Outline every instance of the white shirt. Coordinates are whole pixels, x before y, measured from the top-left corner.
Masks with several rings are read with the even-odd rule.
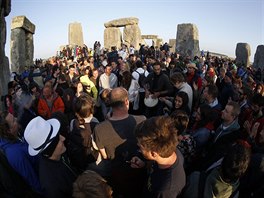
[[[99,83],[100,91],[103,89],[110,88],[112,89],[117,87],[117,76],[114,74],[112,72],[110,76],[107,76],[105,73],[101,75],[99,79]]]
[[[189,101],[188,103],[188,107],[189,107],[191,111],[192,109],[193,94],[193,91],[190,85],[186,82],[184,82],[181,86],[179,90],[179,91],[183,91],[183,92],[187,93]]]
[[[132,80],[130,86],[128,90],[128,97],[130,102],[133,102],[137,96],[139,91],[140,86],[139,85],[137,81],[133,79]]]
[[[133,79],[134,79],[138,82],[140,76],[139,75],[139,74],[143,74],[144,72],[146,78],[149,74],[149,72],[148,71],[143,69],[144,68],[137,68],[136,71],[132,72],[132,75]],[[140,88],[139,90],[140,92],[144,92],[145,91],[144,88]]]
[[[127,55],[128,55],[126,51],[122,50],[121,49],[118,53],[119,57],[120,55],[124,61],[126,61]]]

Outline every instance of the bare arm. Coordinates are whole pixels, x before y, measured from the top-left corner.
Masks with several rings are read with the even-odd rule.
[[[105,149],[103,148],[101,149],[99,149],[100,154],[102,155],[103,159],[107,159],[107,155]]]

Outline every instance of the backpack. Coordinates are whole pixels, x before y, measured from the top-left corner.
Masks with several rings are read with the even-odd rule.
[[[209,175],[214,169],[213,167],[212,169],[206,172],[207,171],[201,171],[200,174],[199,178],[198,191],[198,198],[203,198],[204,196],[204,192],[207,178]],[[237,197],[237,196],[239,193],[239,187],[237,187],[232,193],[229,197],[230,198]]]
[[[86,123],[84,124],[84,128],[80,127],[79,122],[78,120],[74,119],[73,122],[73,128],[71,132],[69,134],[67,145],[67,150],[69,158],[73,166],[79,170],[81,172],[86,169],[86,166],[90,163],[92,163],[96,161],[99,154],[98,150],[95,150],[93,146],[92,141],[93,130],[97,122]],[[88,137],[86,140],[85,146],[84,144],[84,140],[83,135],[87,135]]]
[[[0,197],[7,198],[18,198],[22,197],[31,198],[40,197],[40,195],[33,191],[31,188],[25,181],[12,167],[9,163],[6,157],[4,150],[0,147]]]
[[[146,79],[145,72],[147,71],[142,72],[144,73],[139,73],[136,69],[135,72],[136,72],[140,75],[139,76],[138,82],[141,88],[142,88],[145,83]]]

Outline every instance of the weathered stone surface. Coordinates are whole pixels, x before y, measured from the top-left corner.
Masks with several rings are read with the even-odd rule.
[[[122,41],[122,37],[120,29],[115,27],[109,27],[104,30],[104,46],[106,49],[110,49],[113,45],[114,46],[118,48],[122,47],[121,46]]]
[[[75,23],[70,23],[69,26],[68,39],[69,45],[75,45],[82,46],[84,43],[83,37],[83,33],[81,23],[73,22]]]
[[[263,69],[264,67],[264,45],[258,45],[256,51],[255,55],[254,56],[254,61],[253,65],[255,68],[259,68]]]
[[[24,29],[20,28],[16,28],[11,31],[11,42],[10,46],[11,54],[11,70],[14,72],[20,73],[24,71],[24,69],[26,61],[26,33]]]
[[[154,46],[157,47],[155,46],[160,47],[162,44],[163,46],[163,39],[159,38],[155,40],[157,41],[156,42]]]
[[[157,39],[158,37],[158,35],[141,35],[141,38],[144,39]]]
[[[11,53],[11,70],[14,72],[21,73],[25,70],[25,66],[30,67],[33,63],[33,55],[34,51],[33,38],[33,34],[35,30],[35,25],[30,22],[25,16],[21,16],[13,18],[12,24],[13,24],[11,31],[11,43],[10,47]]]
[[[0,96],[8,94],[7,93],[7,83],[9,82],[10,72],[9,65],[9,61],[5,54],[6,34],[6,25],[5,16],[6,16],[10,13],[11,9],[11,0],[0,0]],[[0,109],[1,111],[2,107],[0,104]]]
[[[35,33],[35,26],[34,24],[30,22],[30,20],[25,17],[27,16],[17,16],[13,18],[12,17],[11,30],[12,30],[16,28],[23,28],[24,30],[33,34]]]
[[[199,41],[198,29],[196,25],[194,24],[186,23],[188,24],[178,24],[177,28],[176,45],[176,52],[183,56],[189,56],[192,58],[195,56],[200,56]]]
[[[236,52],[236,63],[240,65],[243,65],[245,67],[249,66],[250,63],[249,58],[251,54],[251,52],[250,45],[247,43],[237,43],[236,49],[235,54]]]
[[[176,47],[176,39],[169,39],[169,45],[171,48],[170,47],[170,52],[175,53]]]
[[[26,43],[25,52],[25,66],[29,66],[33,65],[34,61],[33,63],[34,53],[34,49],[33,34],[26,34],[26,39],[25,43],[26,41],[25,45]]]
[[[104,25],[106,28],[111,27],[122,27],[128,25],[133,25],[138,24],[139,20],[138,18],[133,17],[129,17],[127,18],[122,18],[110,21],[106,23],[104,23]]]
[[[141,43],[141,31],[138,25],[126,25],[124,28],[123,32],[123,36],[124,44],[125,44],[129,47],[131,45],[133,45],[136,50],[138,50],[140,46],[139,45],[140,41]]]

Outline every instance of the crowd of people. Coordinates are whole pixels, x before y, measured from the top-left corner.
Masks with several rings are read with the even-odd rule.
[[[89,197],[93,198],[160,197],[168,198],[177,197],[261,197],[264,191],[264,107],[263,70],[237,64],[234,60],[202,54],[193,58],[170,52],[170,48],[167,43],[157,48],[141,45],[139,50],[123,44],[118,51],[115,46],[108,50],[102,48],[100,42],[96,41],[92,50],[85,47],[65,48],[55,56],[45,60],[36,60],[34,65],[28,68],[21,74],[12,73],[8,88],[8,95],[2,96],[3,108],[0,117],[0,197],[43,197],[48,198],[71,197],[78,198]]]

